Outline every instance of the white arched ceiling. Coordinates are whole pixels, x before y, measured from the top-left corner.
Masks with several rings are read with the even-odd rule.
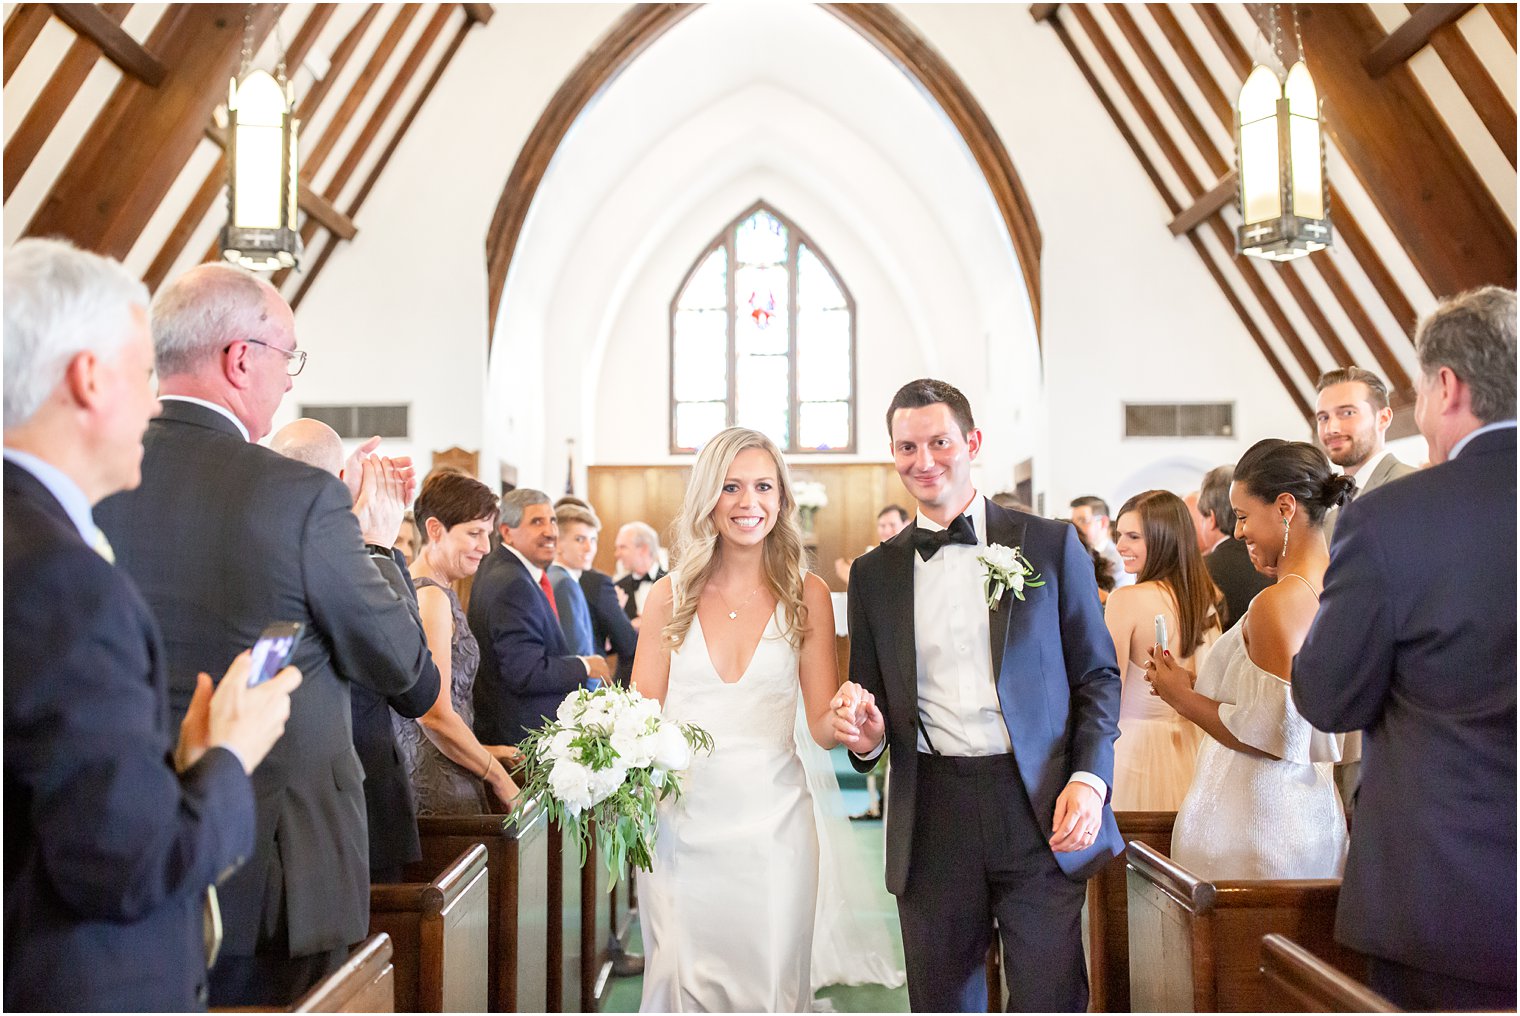
[[[509,276],[492,355],[487,453],[517,464],[524,478],[563,476],[564,438],[575,437],[580,461],[598,460],[598,418],[619,410],[618,389],[636,390],[638,404],[660,420],[659,437],[632,460],[664,461],[668,366],[667,304],[691,260],[727,221],[755,199],[769,200],[807,231],[834,262],[862,305],[857,347],[863,382],[869,356],[886,356],[965,385],[985,421],[1017,422],[1010,407],[1039,398],[1039,360],[1030,306],[1008,237],[980,172],[942,112],[869,43],[829,14],[807,3],[742,1],[704,6],[658,40],[598,97],[568,134],[535,197]],[[863,458],[883,458],[886,440],[875,436],[884,398],[861,385],[857,431]],[[1000,485],[1015,458],[1029,453],[1009,434],[989,468]],[[623,377],[629,354],[652,366],[644,378]],[[894,328],[902,340],[883,348],[875,337]],[[884,386],[893,364],[871,365]],[[884,328],[867,331],[873,311]]]

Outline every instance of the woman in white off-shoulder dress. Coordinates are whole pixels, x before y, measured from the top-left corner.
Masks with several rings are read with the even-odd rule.
[[[1291,696],[1292,660],[1313,624],[1329,556],[1320,526],[1328,509],[1343,502],[1353,481],[1331,473],[1323,452],[1309,444],[1270,439],[1251,447],[1236,466],[1230,497],[1236,516],[1236,536],[1246,541],[1254,566],[1279,581],[1256,596],[1244,618],[1214,645],[1193,688],[1186,671],[1155,649],[1146,669],[1159,696],[1210,735],[1199,752],[1192,786],[1179,809],[1172,837],[1172,858],[1181,866],[1207,879],[1307,879],[1340,877],[1349,845],[1344,810],[1332,776],[1333,765],[1341,760],[1342,737],[1314,730],[1295,708]]]
[[[632,680],[639,693],[662,700],[666,717],[699,725],[713,736],[713,753],[696,757],[685,774],[681,798],[662,802],[651,872],[638,873],[639,912],[646,958],[641,1009],[666,1012],[808,1011],[812,1005],[815,951],[825,958],[855,953],[860,980],[902,980],[892,963],[887,927],[862,939],[860,923],[837,920],[838,906],[819,907],[821,871],[825,876],[825,902],[837,899],[834,884],[838,854],[820,847],[822,796],[833,773],[810,773],[802,758],[806,738],[825,750],[834,744],[828,703],[837,689],[832,608],[826,583],[802,569],[803,547],[785,465],[774,445],[760,433],[735,427],[714,437],[698,457],[677,527],[676,571],[656,583],[646,604]]]

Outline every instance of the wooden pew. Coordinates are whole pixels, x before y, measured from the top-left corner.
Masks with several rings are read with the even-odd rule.
[[[547,1012],[579,1012],[582,1007],[582,948],[581,865],[573,829],[550,822],[548,834],[547,907],[548,915],[546,942],[547,964]]]
[[[1285,937],[1274,933],[1263,937],[1261,969],[1269,995],[1278,1009],[1293,1012],[1403,1012],[1387,999]]]
[[[371,885],[370,933],[385,932],[394,943],[395,1009],[404,1012],[436,1012],[487,1011],[489,1003],[487,974],[489,907],[487,852],[483,845],[474,844],[428,882],[426,873],[438,869],[423,862],[409,867],[406,875],[419,881],[390,885]]]
[[[1085,918],[1091,999],[1090,1006],[1093,1012],[1130,1012],[1129,933],[1127,912],[1126,855],[1121,853],[1088,882]],[[1124,842],[1139,841],[1164,854],[1169,854],[1175,812],[1120,811],[1114,813]]]
[[[600,1012],[611,973],[611,956],[608,946],[611,930],[610,888],[611,880],[598,853],[597,830],[593,827],[593,840],[581,869],[580,899],[581,907],[581,991],[580,1012]]]
[[[1361,974],[1359,957],[1335,943],[1332,934],[1340,880],[1207,881],[1180,867],[1152,847],[1135,840],[1128,845],[1127,864],[1130,997],[1132,1012],[1276,1011],[1283,1007],[1269,994],[1260,970],[1260,941],[1265,934],[1276,932],[1288,935],[1355,977]]]
[[[388,934],[374,934],[358,947],[341,967],[315,986],[297,1002],[292,1011],[300,1013],[338,1013],[395,1012],[395,976],[392,961],[393,946]]]
[[[427,816],[418,819],[425,864],[443,865],[477,842],[486,848],[490,899],[488,985],[492,1012],[547,1012],[548,822],[542,810],[528,803],[516,821],[503,815]]]

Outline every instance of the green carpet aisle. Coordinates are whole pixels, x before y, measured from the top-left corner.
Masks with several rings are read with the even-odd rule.
[[[888,989],[876,984],[858,987],[831,986],[821,991],[818,997],[827,1000],[837,1012],[908,1012],[906,988]],[[851,822],[851,831],[857,838],[861,853],[869,870],[879,873],[884,869],[884,845],[881,821]],[[865,810],[867,802],[863,779],[851,768],[841,748],[833,753],[847,811],[852,814]],[[642,989],[642,978],[614,979],[608,990],[604,1012],[634,1012],[638,1010]],[[875,901],[880,913],[888,916],[896,932],[896,904],[878,878],[879,893]],[[635,921],[630,936],[629,948],[642,952],[638,925]],[[900,964],[900,940],[894,939]]]

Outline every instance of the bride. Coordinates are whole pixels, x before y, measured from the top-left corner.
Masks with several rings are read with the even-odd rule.
[[[657,581],[643,610],[644,625],[635,660],[632,682],[641,694],[661,700],[667,717],[703,726],[715,739],[714,753],[696,757],[686,775],[681,799],[662,803],[652,871],[638,873],[639,911],[646,959],[641,1010],[674,1012],[808,1011],[812,1004],[815,959],[840,981],[902,983],[890,959],[885,926],[875,944],[859,941],[835,879],[860,866],[841,854],[832,834],[844,811],[829,805],[839,794],[824,750],[835,745],[829,703],[837,689],[832,606],[824,580],[804,571],[804,550],[787,468],[773,442],[756,431],[732,427],[713,437],[697,458],[677,526],[676,572]]]

